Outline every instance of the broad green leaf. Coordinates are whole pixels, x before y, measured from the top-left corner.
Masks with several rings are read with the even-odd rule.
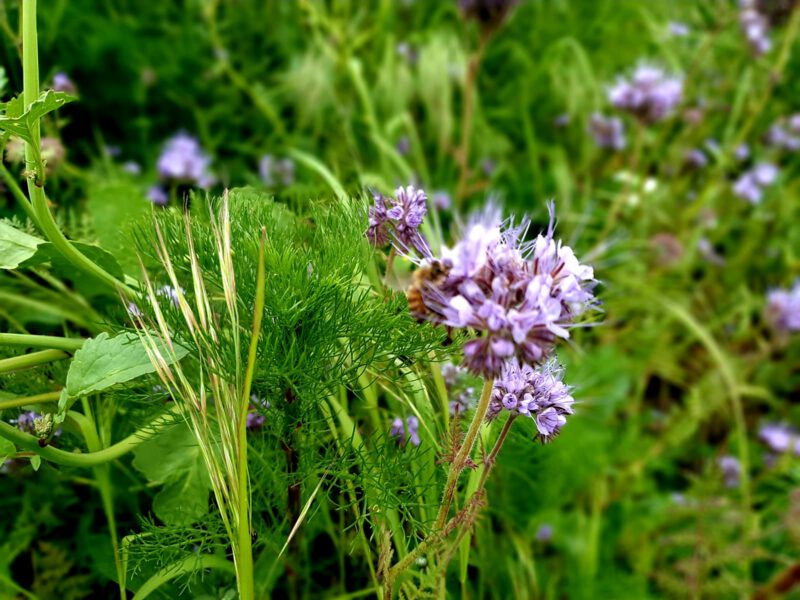
[[[95,338],[88,340],[81,349],[77,351],[69,369],[66,380],[66,389],[70,398],[76,398],[132,380],[142,375],[154,372],[155,370],[141,341],[137,335],[129,333],[111,337],[105,332]],[[178,360],[187,354],[188,350],[176,344],[175,351]],[[164,357],[170,365],[166,350],[164,349]]]
[[[29,106],[25,107],[22,95],[15,97],[6,104],[6,111],[4,115],[0,115],[0,129],[17,136],[32,144],[32,125],[43,116],[61,107],[76,98],[66,93],[50,90],[41,93],[38,99]]]
[[[134,449],[133,465],[152,483],[165,485],[155,497],[153,503],[153,510],[157,517],[167,524],[174,525],[188,525],[200,519],[208,511],[208,498],[210,483],[200,449],[197,444],[193,434],[185,423],[178,423]]]
[[[16,449],[14,444],[10,441],[0,437],[0,464],[4,463],[8,458],[16,453]]]
[[[18,267],[22,263],[33,256],[36,252],[38,247],[46,242],[41,239],[18,230],[6,221],[0,221],[0,268],[7,269],[13,269]]]

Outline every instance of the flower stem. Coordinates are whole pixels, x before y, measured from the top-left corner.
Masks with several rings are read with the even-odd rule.
[[[85,342],[85,339],[70,338],[54,336],[35,335],[4,333],[0,333],[0,346],[19,346],[60,350],[67,351],[75,351],[81,348]]]
[[[30,174],[27,178],[28,191],[37,224],[58,252],[78,269],[90,275],[114,289],[132,294],[132,290],[77,250],[67,239],[59,228],[50,211],[44,191],[44,166],[38,149],[40,145],[40,124],[37,118],[31,125],[30,132],[33,143],[26,143],[25,148],[26,169]],[[23,0],[22,5],[23,78],[23,99],[26,109],[39,98],[39,83],[38,45],[36,0]]]
[[[34,404],[58,402],[61,394],[60,390],[54,392],[49,392],[27,397],[23,397],[0,401],[0,411]]]
[[[238,498],[239,502],[237,527],[238,553],[236,564],[239,597],[243,600],[251,600],[255,597],[253,569],[252,541],[250,523],[250,505],[247,454],[247,414],[249,409],[252,379],[257,358],[257,351],[265,300],[265,257],[266,229],[262,227],[260,241],[256,283],[256,290],[251,337],[248,352],[248,357],[240,404],[239,425],[238,429],[239,441],[238,476]]]
[[[491,397],[493,386],[493,378],[489,377],[485,379],[481,396],[465,438],[451,465],[442,501],[436,521],[436,530],[444,527],[455,492],[459,476],[464,468],[475,443],[480,429],[485,419]]]
[[[485,464],[477,489],[475,493],[479,493],[484,487],[487,479],[496,461],[497,456],[506,439],[506,438],[517,415],[512,414],[506,421],[490,453],[486,459]]]

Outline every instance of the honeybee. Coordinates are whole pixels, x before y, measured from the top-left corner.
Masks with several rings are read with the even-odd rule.
[[[446,280],[450,270],[450,266],[437,259],[432,259],[424,264],[414,271],[412,282],[406,292],[407,299],[410,311],[418,320],[423,320],[425,316],[431,312],[425,304],[423,296],[423,292],[426,287],[440,285]]]

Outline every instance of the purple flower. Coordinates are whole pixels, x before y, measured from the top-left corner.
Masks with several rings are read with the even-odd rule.
[[[731,488],[738,487],[741,473],[741,465],[738,459],[732,456],[727,455],[719,457],[717,464],[723,476],[726,487]]]
[[[122,164],[122,170],[132,175],[137,175],[141,174],[141,166],[137,162],[133,161],[127,161]]]
[[[767,18],[757,10],[756,0],[740,0],[740,5],[741,11],[739,17],[741,30],[754,53],[759,56],[769,51],[771,47],[771,42],[769,36],[769,23]]]
[[[164,188],[158,185],[154,185],[149,188],[147,194],[147,199],[156,205],[163,206],[167,204],[169,200],[167,193]]]
[[[777,178],[779,171],[775,165],[768,163],[759,163],[744,173],[734,182],[733,191],[736,195],[752,204],[756,204],[760,202],[763,196],[764,188],[769,186],[774,183]]]
[[[412,65],[416,63],[418,59],[418,54],[417,50],[412,47],[408,42],[402,41],[397,44],[395,48],[397,55],[401,57],[410,64]]]
[[[73,95],[77,94],[77,88],[66,73],[58,72],[53,76],[53,90],[67,93]]]
[[[28,411],[20,414],[16,419],[11,421],[12,424],[16,424],[19,430],[32,435],[36,435],[35,426],[35,421],[42,416],[34,411]]]
[[[127,305],[126,309],[129,316],[134,319],[140,319],[144,316],[141,310],[135,303],[131,301]]]
[[[588,129],[598,147],[619,150],[625,149],[626,141],[624,131],[624,125],[621,119],[614,117],[606,117],[599,113],[594,113],[591,117],[589,122]]]
[[[686,24],[679,22],[673,21],[668,22],[668,33],[674,37],[687,37],[690,33],[690,28]]]
[[[566,422],[566,415],[573,414],[572,406],[574,402],[570,388],[562,382],[563,369],[553,357],[537,369],[513,359],[507,361],[495,382],[486,419],[495,419],[504,409],[513,415],[530,417],[534,420],[540,438],[544,441],[552,440]]]
[[[787,332],[800,331],[800,279],[798,279],[790,290],[776,289],[769,291],[767,298],[767,302],[766,315],[768,320],[776,330]]]
[[[377,247],[384,246],[390,239],[401,253],[406,254],[414,250],[424,257],[430,257],[430,250],[427,242],[419,231],[421,225],[427,212],[427,197],[424,191],[410,185],[406,187],[398,187],[395,192],[395,198],[387,198],[380,194],[374,194],[374,203],[369,210],[369,225],[366,235],[372,244]]]
[[[204,152],[196,138],[182,132],[177,134],[167,141],[157,163],[157,169],[162,180],[178,184],[192,184],[204,189],[210,188],[216,180],[210,171],[211,157]]]
[[[406,156],[410,153],[411,147],[411,142],[409,136],[403,136],[399,138],[396,144],[396,149],[398,153],[402,156]]]
[[[618,77],[616,83],[608,89],[608,99],[616,108],[630,112],[643,122],[652,123],[661,120],[671,113],[681,100],[683,91],[683,82],[681,78],[667,74],[664,70],[657,66],[641,62],[636,68],[630,78]]]
[[[684,159],[686,164],[691,167],[695,169],[700,169],[708,165],[708,159],[706,155],[700,150],[695,148],[687,152]]]
[[[800,456],[800,433],[787,425],[779,423],[764,423],[759,430],[759,438],[774,452],[778,454],[784,453],[788,451],[793,451],[796,455]]]
[[[742,161],[747,160],[750,156],[750,147],[745,143],[741,143],[734,151],[734,155],[737,160]]]
[[[246,416],[246,429],[259,429],[265,424],[265,417],[261,411],[265,411],[269,409],[271,405],[266,399],[259,398],[257,394],[253,393],[251,395],[250,409]]]
[[[542,524],[538,529],[535,536],[537,541],[546,543],[551,541],[553,536],[554,531],[552,526],[548,524]]]
[[[177,307],[179,306],[179,294],[177,290],[170,285],[164,285],[156,291],[156,295],[164,297],[169,298],[174,306]],[[180,290],[180,294],[185,294],[185,290],[181,286]]]
[[[397,417],[393,420],[389,435],[397,440],[400,445],[404,445],[409,442],[415,446],[420,446],[420,440],[418,431],[419,427],[419,422],[417,417],[413,415],[409,415],[404,421],[401,417]]]
[[[433,192],[432,199],[433,203],[436,209],[444,211],[445,210],[449,210],[452,204],[452,200],[450,195],[445,191],[440,191]]]
[[[269,154],[264,154],[259,161],[259,175],[263,183],[268,187],[274,187],[278,182],[285,187],[292,185],[295,180],[295,163],[291,158],[278,159]]]
[[[770,127],[765,137],[766,144],[776,148],[793,152],[800,149],[800,115],[793,115],[787,119],[784,118],[777,121]]]
[[[545,360],[557,338],[569,338],[568,329],[576,318],[595,303],[591,292],[594,282],[592,268],[579,263],[572,249],[553,239],[554,207],[550,204],[551,223],[546,235],[541,235],[533,242],[523,242],[523,237],[528,227],[528,220],[515,227],[510,221],[501,225],[497,210],[490,207],[469,225],[462,239],[452,248],[443,248],[441,259],[430,259],[439,264],[445,275],[420,290],[426,310],[416,317],[455,328],[470,328],[480,335],[464,344],[464,366],[475,375],[494,376],[499,374],[505,361],[514,356],[527,363],[535,364]]]

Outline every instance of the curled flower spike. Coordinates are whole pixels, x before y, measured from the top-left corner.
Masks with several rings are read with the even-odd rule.
[[[395,192],[395,198],[389,198],[377,193],[373,195],[374,203],[369,210],[369,226],[365,235],[375,247],[385,246],[390,240],[404,254],[415,251],[424,257],[430,256],[430,248],[426,240],[419,230],[427,212],[427,197],[424,191],[410,185],[405,187],[398,187]]]
[[[522,241],[529,222],[516,226],[509,221],[501,225],[497,210],[490,208],[470,224],[463,238],[451,249],[444,248],[442,259],[428,259],[417,272],[437,274],[417,276],[415,286],[408,293],[412,311],[419,319],[456,328],[468,328],[478,332],[478,336],[464,345],[464,366],[474,374],[489,377],[498,376],[505,362],[515,356],[524,362],[535,365],[547,358],[557,338],[569,338],[568,329],[577,317],[594,304],[592,268],[579,263],[571,248],[553,239],[554,207],[550,204],[551,222],[546,235],[539,235],[534,243]]]
[[[574,402],[570,388],[562,382],[563,368],[554,357],[542,366],[536,369],[527,364],[521,364],[515,359],[508,361],[494,384],[487,419],[494,419],[504,410],[515,416],[526,416],[532,418],[536,425],[539,437],[545,442],[552,439],[566,422],[566,416],[573,414],[572,406]]]
[[[409,415],[404,421],[401,417],[397,417],[393,420],[389,435],[397,440],[399,444],[404,445],[409,442],[415,446],[419,446],[421,442],[418,431],[419,429],[419,420],[415,415]]]
[[[681,78],[669,75],[658,66],[642,63],[634,71],[629,79],[618,77],[617,81],[608,91],[608,98],[612,105],[619,109],[629,111],[644,123],[653,123],[663,119],[671,113],[681,100],[683,92],[683,82]]]

